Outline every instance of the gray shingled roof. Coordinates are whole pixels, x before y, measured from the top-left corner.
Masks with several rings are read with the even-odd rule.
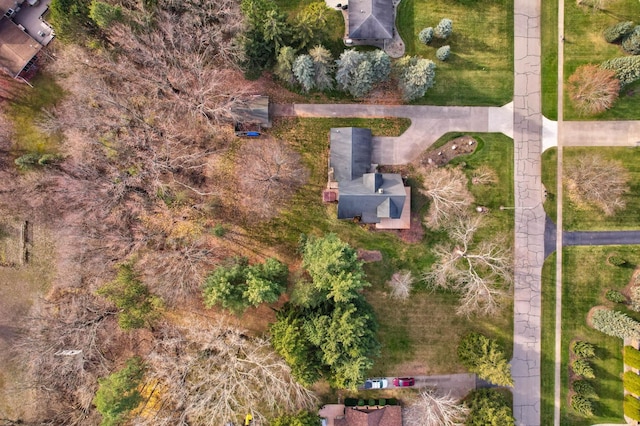
[[[364,174],[368,172],[371,166],[371,129],[347,127],[348,128],[332,128],[330,131],[330,166],[334,171],[334,180],[339,182],[352,180],[360,177]]]
[[[349,38],[359,40],[368,39],[392,39],[394,30],[395,20],[395,14],[392,0],[349,0]]]

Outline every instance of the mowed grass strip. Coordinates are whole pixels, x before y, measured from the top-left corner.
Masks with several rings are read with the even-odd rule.
[[[396,24],[406,46],[406,55],[417,55],[431,59],[437,64],[435,86],[428,90],[426,96],[414,102],[421,104],[446,105],[504,105],[512,100],[513,92],[513,2],[506,0],[462,0],[453,2],[445,0],[402,0],[398,8]],[[434,39],[428,47],[418,40],[418,34],[423,28],[436,26],[443,17],[453,20],[453,33],[449,39],[443,40]],[[451,45],[451,57],[445,62],[437,60],[435,54],[437,49],[444,45]]]
[[[636,229],[640,228],[640,174],[640,149],[636,148],[620,147],[567,147],[563,149],[563,161],[564,167],[573,161],[588,154],[597,154],[608,160],[620,161],[628,171],[630,175],[629,191],[623,197],[627,207],[611,216],[605,216],[601,211],[594,209],[579,209],[574,203],[570,201],[566,189],[563,192],[564,196],[563,205],[564,230],[615,230]],[[557,154],[555,148],[543,153],[542,180],[548,192],[548,197],[544,207],[548,215],[555,221],[555,212],[556,174],[556,158]]]
[[[592,306],[603,305],[630,313],[619,305],[615,305],[603,296],[608,289],[622,290],[628,283],[633,273],[633,266],[640,264],[640,246],[610,246],[608,247],[574,247],[563,249],[562,316],[562,354],[561,375],[562,403],[560,424],[580,426],[607,423],[619,423],[623,422],[622,411],[623,390],[621,376],[623,370],[622,359],[623,343],[621,339],[610,337],[587,326],[587,315]],[[600,398],[594,403],[596,416],[587,419],[577,415],[569,406],[569,354],[571,342],[576,339],[590,342],[596,346],[596,358],[589,360],[594,367],[596,379],[590,380]],[[544,328],[542,346],[543,353],[542,376],[542,424],[551,424],[553,393],[553,360],[554,354],[553,333],[549,328]],[[551,327],[555,314],[554,301],[555,276],[552,258],[548,258],[545,265],[543,276],[543,327]],[[626,259],[632,267],[618,267],[607,264],[606,259],[612,252]]]
[[[556,255],[554,253],[545,260],[542,271],[542,301],[541,324],[542,328],[541,339],[541,425],[552,425],[554,417],[555,397],[554,390],[555,380],[555,313],[556,283],[555,279],[556,269]]]
[[[565,83],[579,66],[586,64],[599,64],[609,59],[627,55],[620,46],[608,43],[604,39],[602,33],[609,26],[621,21],[634,21],[637,25],[640,14],[640,3],[635,0],[610,0],[605,2],[603,11],[595,11],[590,7],[582,6],[573,1],[565,2],[565,12],[564,71]],[[553,28],[557,28],[557,2],[543,2],[543,37],[542,41],[543,63],[543,114],[552,120],[557,118],[554,89],[557,76],[557,48],[558,36]],[[637,106],[639,98],[640,81],[624,88],[616,104],[609,111],[593,116],[583,116],[574,108],[566,90],[564,96],[564,118],[568,120],[609,120],[640,119],[640,111]]]

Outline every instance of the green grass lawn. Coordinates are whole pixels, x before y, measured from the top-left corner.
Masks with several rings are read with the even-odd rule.
[[[413,244],[405,243],[392,232],[379,232],[349,221],[337,221],[335,204],[322,205],[320,194],[326,184],[327,174],[328,136],[330,127],[354,126],[371,127],[374,135],[399,135],[409,126],[408,121],[399,119],[295,119],[277,119],[270,134],[288,141],[303,157],[303,161],[310,171],[309,182],[296,194],[289,207],[278,217],[266,224],[254,227],[251,232],[267,244],[293,254],[301,233],[320,234],[334,232],[355,247],[381,251],[384,260],[364,265],[372,286],[364,293],[376,312],[380,325],[379,337],[382,344],[382,356],[376,360],[372,374],[407,374],[416,371],[433,374],[465,371],[454,356],[459,339],[469,331],[478,331],[499,338],[510,353],[512,345],[512,307],[507,305],[498,318],[468,319],[454,315],[457,299],[454,294],[442,292],[430,293],[417,281],[416,291],[409,302],[396,302],[389,298],[386,283],[395,271],[409,269],[417,279],[434,261],[430,248],[447,237],[443,234],[427,231],[422,242]],[[513,211],[500,211],[493,206],[513,204],[513,145],[511,139],[499,134],[474,134],[479,143],[475,154],[455,160],[465,162],[468,173],[481,164],[489,163],[499,172],[500,184],[488,189],[472,188],[478,201],[493,210],[487,217],[487,226],[482,232],[513,232]],[[409,182],[412,186],[412,211],[419,213],[426,213],[427,201],[415,188],[418,182],[410,176]],[[443,142],[459,135],[451,134],[442,138]]]
[[[21,155],[25,153],[56,153],[58,147],[62,140],[62,135],[45,135],[35,126],[34,121],[40,117],[43,109],[53,107],[64,95],[62,88],[56,84],[53,78],[45,74],[39,74],[32,80],[33,88],[25,88],[23,96],[9,105],[8,115],[14,124],[13,152],[17,155]]]
[[[635,148],[617,147],[600,147],[596,148],[582,147],[568,147],[563,149],[563,160],[565,167],[571,160],[589,153],[597,153],[608,159],[621,161],[627,169],[631,175],[630,190],[624,197],[626,204],[626,208],[611,216],[607,216],[595,210],[578,209],[568,198],[565,190],[563,205],[564,230],[612,230],[637,229],[640,225],[640,182],[640,150]],[[542,180],[550,195],[544,209],[551,218],[555,218],[555,211],[556,175],[556,149],[550,149],[543,154],[542,173]]]
[[[605,28],[620,21],[632,20],[637,22],[640,15],[640,3],[635,0],[609,0],[604,10],[595,12],[590,8],[581,7],[574,1],[565,2],[565,22],[564,65],[565,83],[578,66],[591,63],[596,64],[615,57],[626,55],[619,46],[607,43],[601,34]],[[557,2],[545,1],[543,5],[543,37],[542,41],[543,63],[543,114],[552,120],[557,118],[554,89],[556,85],[557,65],[557,55],[556,44],[558,39],[556,31],[557,25]],[[612,109],[596,116],[583,117],[575,110],[565,93],[565,104],[564,118],[569,120],[586,119],[610,120],[623,119],[640,119],[640,111],[637,107],[639,100],[638,90],[640,86],[638,82],[623,90],[618,101]],[[631,96],[629,92],[637,92]]]
[[[591,425],[601,423],[620,423],[622,419],[622,408],[623,390],[621,378],[622,370],[622,340],[607,336],[587,326],[586,321],[587,314],[593,306],[602,305],[613,307],[613,303],[606,300],[603,294],[609,289],[622,289],[628,284],[633,272],[633,267],[617,267],[608,265],[605,260],[610,253],[617,253],[634,265],[640,264],[640,251],[638,246],[611,246],[609,247],[578,247],[566,248],[563,253],[562,363],[561,370],[562,407],[560,425]],[[576,339],[588,341],[596,346],[596,357],[592,362],[597,378],[591,381],[599,397],[595,404],[596,417],[585,419],[575,414],[568,404],[569,382],[569,344]],[[553,370],[554,344],[555,293],[555,257],[548,258],[543,269],[542,350],[542,424],[552,424],[553,412]]]
[[[398,8],[397,25],[409,55],[417,55],[434,60],[437,64],[435,85],[416,103],[440,105],[502,105],[511,101],[513,93],[513,2],[506,0],[460,0],[456,1],[438,0],[402,0]],[[421,43],[416,36],[425,27],[435,27],[442,18],[450,18],[453,22],[453,34],[447,41],[435,40],[428,46]],[[446,44],[451,45],[451,56],[445,63],[436,59],[435,54],[437,48]]]

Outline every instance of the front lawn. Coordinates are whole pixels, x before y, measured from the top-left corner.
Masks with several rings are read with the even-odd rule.
[[[490,105],[501,106],[511,101],[513,94],[513,2],[506,0],[462,0],[453,2],[445,0],[402,0],[399,6],[396,23],[406,47],[406,54],[420,56],[434,60],[437,66],[436,73],[436,82],[433,88],[429,89],[425,97],[415,102],[422,104],[445,105]],[[453,22],[453,35],[445,41],[435,39],[429,46],[423,44],[417,38],[420,31],[426,27],[435,27],[442,18],[450,18]],[[445,62],[437,60],[435,54],[438,47],[447,44],[451,46],[451,57]]]
[[[568,199],[566,187],[564,192],[563,208],[564,230],[613,230],[636,229],[640,227],[640,176],[640,149],[623,147],[565,147],[563,151],[563,163],[565,167],[571,160],[583,156],[588,153],[596,153],[609,160],[621,161],[631,175],[630,190],[624,197],[627,207],[611,216],[606,216],[602,213],[593,209],[578,209],[575,204]],[[542,173],[542,181],[549,194],[545,208],[548,215],[555,221],[555,210],[556,176],[556,151],[554,147],[543,154]]]
[[[633,267],[618,267],[610,265],[606,261],[608,254],[615,253],[621,256],[634,266],[640,264],[640,252],[638,246],[610,246],[606,247],[577,247],[565,248],[563,252],[562,316],[561,416],[560,425],[590,425],[602,423],[622,423],[622,410],[623,390],[621,376],[623,370],[622,361],[622,353],[623,343],[621,339],[610,337],[591,328],[586,325],[587,314],[592,307],[598,305],[606,305],[613,308],[614,304],[605,299],[604,294],[609,289],[621,290],[627,285],[634,271]],[[596,379],[590,380],[600,398],[594,403],[596,416],[588,419],[578,416],[568,405],[569,383],[569,349],[571,342],[576,339],[586,341],[596,345],[596,358],[590,361],[594,368]],[[555,297],[555,256],[548,258],[543,269],[542,352],[542,424],[552,424],[553,412],[554,339]],[[617,304],[616,309],[622,309]]]
[[[574,1],[565,1],[565,22],[564,63],[565,85],[567,80],[580,65],[589,64],[599,64],[606,60],[627,55],[619,46],[607,43],[601,33],[609,26],[621,21],[637,21],[640,14],[640,3],[635,0],[611,0],[606,2],[604,11],[595,11],[588,7],[580,6]],[[543,2],[543,38],[542,43],[543,65],[543,114],[550,119],[557,119],[554,88],[557,74],[557,2]],[[565,91],[564,108],[564,118],[570,120],[586,119],[609,120],[640,119],[640,112],[637,107],[640,82],[625,88],[613,108],[599,115],[586,117],[580,115],[574,108]]]

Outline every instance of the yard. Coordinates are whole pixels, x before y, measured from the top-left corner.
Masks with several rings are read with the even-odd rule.
[[[564,66],[565,82],[581,64],[599,64],[606,60],[627,55],[619,46],[607,43],[601,34],[605,28],[620,21],[637,21],[640,14],[640,3],[635,0],[612,0],[606,2],[603,11],[594,11],[589,7],[581,6],[573,1],[565,2],[565,19]],[[557,2],[545,1],[541,3],[543,8],[542,53],[543,57],[542,80],[543,113],[548,119],[557,120],[556,84],[557,80]],[[640,119],[640,113],[637,107],[640,82],[625,88],[613,108],[596,116],[582,117],[573,107],[565,92],[564,118],[570,120],[586,119],[609,120]]]
[[[330,127],[354,126],[371,127],[374,135],[400,135],[409,124],[406,120],[390,119],[297,119],[277,120],[270,133],[289,142],[303,157],[303,161],[310,171],[310,181],[296,194],[292,203],[279,217],[252,230],[259,239],[292,254],[301,233],[321,234],[332,231],[355,247],[381,251],[382,261],[364,264],[371,286],[366,292],[367,299],[373,306],[380,323],[379,337],[382,344],[382,356],[376,360],[371,375],[384,374],[441,374],[465,371],[454,356],[459,338],[470,331],[479,331],[498,338],[510,352],[512,345],[512,305],[505,307],[497,318],[465,318],[453,314],[458,298],[452,293],[427,291],[418,277],[435,261],[429,248],[445,239],[446,235],[425,230],[425,235],[421,243],[405,243],[395,233],[375,231],[364,226],[336,219],[336,208],[334,204],[322,205],[320,194],[326,184],[328,141]],[[488,164],[498,172],[500,183],[488,189],[471,188],[478,202],[490,208],[485,227],[480,233],[513,232],[513,211],[499,211],[499,206],[513,204],[513,145],[511,139],[499,134],[471,134],[479,141],[475,154],[456,158],[454,162],[465,163],[465,170],[469,172],[482,164]],[[393,273],[401,270],[410,270],[416,279],[416,290],[408,302],[395,302],[389,296],[387,282]],[[420,183],[419,175],[412,179],[410,166],[406,168],[412,190],[412,212],[424,214],[428,206],[427,200],[415,189]],[[447,134],[435,144],[443,144],[460,134]]]
[[[436,83],[418,103],[438,105],[490,105],[501,106],[511,101],[513,94],[513,2],[506,0],[462,0],[453,2],[445,0],[402,0],[399,6],[396,24],[405,43],[408,55],[417,55],[434,60],[437,66],[436,73]],[[453,35],[445,41],[434,40],[429,46],[425,45],[418,40],[418,34],[424,27],[435,27],[442,18],[450,18],[453,22]],[[443,45],[451,45],[451,57],[445,62],[437,60],[435,54],[437,48]]]
[[[620,161],[629,172],[631,176],[630,191],[623,196],[627,207],[611,216],[606,216],[602,213],[593,209],[578,209],[568,198],[565,189],[563,204],[563,218],[565,230],[613,230],[636,229],[640,228],[640,196],[640,149],[621,147],[601,147],[597,148],[581,147],[568,147],[563,149],[563,163],[565,167],[570,162],[588,153],[597,153],[606,159]],[[543,152],[542,173],[542,181],[549,194],[545,206],[545,211],[555,222],[556,212],[555,200],[556,186],[556,151],[555,148]]]
[[[575,247],[565,249],[563,253],[562,336],[562,362],[561,371],[562,407],[560,425],[591,425],[601,423],[620,423],[622,419],[622,408],[623,390],[621,377],[622,371],[622,340],[608,336],[587,326],[586,321],[587,314],[594,305],[606,305],[613,308],[613,303],[605,299],[604,295],[607,290],[612,289],[622,290],[628,283],[636,266],[640,263],[640,252],[638,246],[611,246],[607,247]],[[555,334],[554,329],[555,307],[555,256],[550,256],[545,263],[543,271],[543,280],[542,321],[544,332],[542,336],[542,373],[541,377],[542,393],[541,424],[553,424],[553,395]],[[568,404],[569,381],[569,371],[568,360],[570,343],[576,339],[593,343],[596,348],[596,358],[592,360],[596,378],[591,382],[600,398],[594,403],[596,416],[588,419],[577,416]],[[614,253],[627,259],[632,267],[618,267],[606,263],[607,256]],[[638,313],[630,313],[638,319]]]

